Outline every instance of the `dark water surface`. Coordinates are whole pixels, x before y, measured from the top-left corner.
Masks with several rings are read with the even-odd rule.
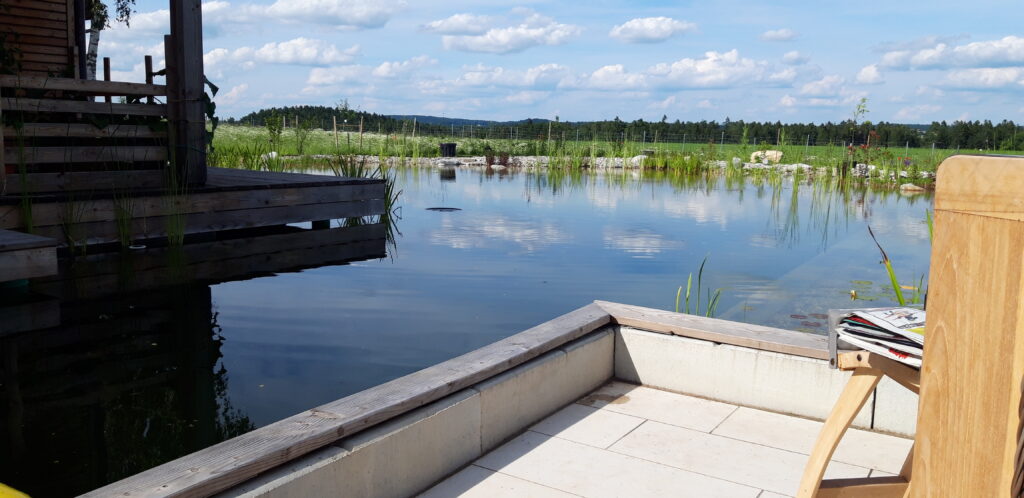
[[[898,193],[835,189],[823,183],[725,178],[709,179],[624,172],[573,175],[518,172],[503,174],[473,170],[402,169],[396,172],[401,195],[396,247],[388,249],[388,256],[271,275],[265,259],[240,262],[264,273],[230,277],[124,294],[114,299],[64,299],[58,303],[59,323],[44,323],[36,330],[0,336],[0,480],[37,496],[66,495],[86,491],[246,431],[470,351],[598,299],[672,310],[677,290],[707,257],[702,287],[722,290],[717,317],[822,333],[828,308],[892,304],[887,275],[866,229],[870,223],[905,283],[914,284],[927,272],[929,244],[924,212],[931,207],[930,193],[906,198]],[[352,259],[355,253],[324,254],[320,252],[287,251],[288,269]],[[41,289],[2,289],[6,301],[34,311]],[[103,281],[114,287],[133,276],[122,271]],[[203,267],[212,275],[223,275],[228,262]],[[866,301],[850,303],[851,289]]]

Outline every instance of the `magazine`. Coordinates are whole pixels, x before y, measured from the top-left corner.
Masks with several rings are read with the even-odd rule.
[[[917,309],[900,307],[852,311],[841,318],[836,331],[838,338],[854,347],[866,350],[908,365],[920,368],[922,361],[926,312]]]

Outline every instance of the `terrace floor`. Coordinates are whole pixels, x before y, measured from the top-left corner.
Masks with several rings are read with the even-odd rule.
[[[455,496],[501,497],[708,496],[764,498],[795,495],[808,454],[818,434],[820,422],[613,381],[545,419],[422,495],[429,498]],[[827,478],[884,476],[898,473],[913,443],[910,439],[851,429],[840,444],[826,473]]]

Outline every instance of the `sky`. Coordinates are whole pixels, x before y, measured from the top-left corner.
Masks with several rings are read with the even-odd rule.
[[[954,1],[907,2],[683,1],[590,1],[282,0],[255,2],[213,0],[203,3],[205,73],[221,90],[216,99],[219,117],[237,117],[267,106],[336,105],[347,100],[349,107],[382,114],[417,114],[492,120],[559,117],[562,121],[614,119],[725,120],[817,122],[849,120],[861,98],[868,98],[868,120],[910,123],[963,120],[1024,120],[1024,35],[1019,28],[1024,6],[1018,2]],[[157,67],[163,67],[162,35],[169,31],[167,1],[139,0],[129,26],[114,24],[101,35],[100,56],[112,57],[113,80],[143,81],[142,55],[153,54]]]

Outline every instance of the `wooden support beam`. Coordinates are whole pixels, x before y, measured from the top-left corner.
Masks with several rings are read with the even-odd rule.
[[[205,106],[203,101],[205,80],[203,62],[202,19],[201,0],[179,0],[170,2],[171,28],[169,52],[172,52],[177,70],[172,75],[177,81],[175,85],[178,93],[178,108],[174,156],[181,183],[189,185],[204,185],[207,179],[206,164],[206,137]]]
[[[161,170],[135,170],[129,171],[70,172],[56,173],[30,173],[25,175],[25,182],[26,186],[23,190],[21,179],[14,177],[10,178],[7,187],[7,194],[50,192],[62,192],[88,190],[97,190],[143,188],[157,188],[163,186],[164,174]],[[0,206],[0,213],[13,208],[6,206]]]
[[[82,163],[106,163],[125,162],[162,161],[166,159],[166,148],[161,146],[73,146],[71,147],[26,147],[19,149],[12,147],[5,150],[5,156],[16,164],[59,164]]]
[[[106,82],[111,82],[111,76],[110,57],[103,57],[103,72],[104,76],[103,81]],[[107,103],[112,103],[112,99],[110,95],[106,95],[103,100]]]
[[[40,137],[69,138],[148,138],[167,139],[167,132],[154,130],[148,126],[136,125],[111,125],[101,128],[91,124],[75,123],[25,123],[17,130],[12,127],[3,127],[3,135],[10,138],[20,136],[27,139]]]
[[[18,232],[6,230],[0,230],[0,282],[33,278],[57,274],[56,239],[49,238]]]
[[[47,113],[73,113],[118,115],[163,116],[167,113],[166,106],[161,104],[150,105],[146,104],[128,104],[50,99],[36,99],[5,97],[0,99],[0,106],[9,111],[21,111]]]
[[[143,96],[148,95],[159,96],[166,95],[167,89],[165,85],[161,85],[123,82],[88,80],[39,76],[15,75],[0,75],[0,87],[46,90],[62,90],[97,95],[110,95]],[[63,50],[61,47],[54,50]]]

